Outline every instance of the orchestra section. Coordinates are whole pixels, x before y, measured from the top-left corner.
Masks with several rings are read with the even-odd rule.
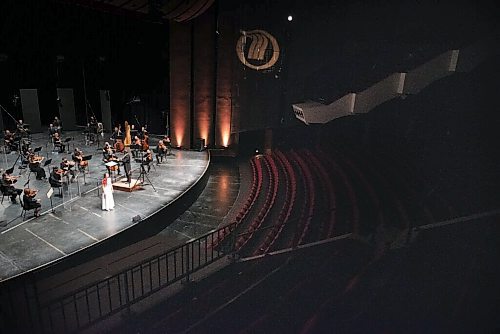
[[[2,204],[0,208],[0,252],[10,261],[0,272],[0,281],[7,278],[77,252],[81,249],[124,233],[133,226],[152,219],[168,224],[168,220],[174,216],[170,213],[168,219],[152,218],[167,213],[169,205],[188,193],[204,176],[208,168],[210,159],[207,151],[184,150],[172,147],[171,140],[168,134],[154,135],[149,133],[147,127],[127,122],[114,124],[112,132],[104,132],[101,124],[93,115],[85,126],[77,127],[78,131],[67,131],[61,121],[56,116],[42,133],[32,133],[30,126],[21,119],[15,119],[15,126],[5,130],[1,145],[0,158]],[[113,211],[101,209],[101,198],[104,193],[104,180],[111,180],[115,206]],[[32,255],[33,249],[37,249],[36,255]]]

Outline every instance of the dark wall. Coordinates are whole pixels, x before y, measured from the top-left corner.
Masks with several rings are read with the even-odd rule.
[[[154,105],[147,105],[143,108],[152,114],[143,119],[157,119],[162,109],[168,108],[168,25],[151,23],[137,17],[111,14],[71,4],[46,0],[31,1],[27,0],[2,0],[0,11],[0,54],[7,54],[7,59],[0,62],[0,76],[6,79],[2,84],[6,88],[0,95],[0,103],[9,106],[9,110],[14,110],[13,106],[8,104],[12,93],[21,88],[40,88],[40,106],[42,122],[46,124],[57,114],[55,87],[74,88],[78,123],[82,124],[86,122],[84,91],[84,75],[90,108],[99,119],[100,113],[98,89],[107,89],[111,90],[111,107],[114,121],[130,120],[130,116],[126,112],[126,103],[135,95],[145,95],[145,101],[155,100]],[[150,126],[155,127],[157,123],[160,131],[161,122],[151,122]]]
[[[276,65],[268,71],[260,72],[250,69],[241,64],[235,54],[231,60],[235,68],[233,77],[237,88],[237,103],[240,107],[241,129],[246,130],[295,124],[290,104],[310,99],[329,103],[348,92],[362,90],[391,73],[412,69],[442,52],[467,45],[487,35],[498,32],[498,13],[493,2],[453,1],[328,1],[324,0],[314,1],[297,0],[293,1],[239,1],[235,4],[232,0],[220,1],[221,11],[232,12],[235,30],[263,29],[274,35],[280,44],[281,56]],[[293,22],[286,21],[288,14],[293,16]],[[234,47],[239,36],[234,36]]]

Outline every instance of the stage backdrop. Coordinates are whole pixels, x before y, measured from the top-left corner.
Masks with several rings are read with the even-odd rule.
[[[100,90],[100,100],[101,110],[102,120],[103,126],[105,131],[110,131],[111,133],[113,129],[112,126],[111,114],[110,97],[110,92],[107,90]]]
[[[41,126],[40,113],[39,109],[38,96],[38,89],[20,89],[20,93],[22,108],[23,118],[23,122],[30,125],[30,130],[34,133],[42,131]]]
[[[58,108],[64,131],[65,130],[76,130],[76,117],[75,110],[73,89],[69,88],[57,88],[57,95],[60,100]]]

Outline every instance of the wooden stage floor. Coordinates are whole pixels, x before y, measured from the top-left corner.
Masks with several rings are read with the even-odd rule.
[[[102,152],[96,145],[85,147],[82,134],[77,132],[64,133],[63,138],[74,137],[70,145],[70,151],[75,146],[81,148],[85,155],[94,154],[90,164],[90,173],[85,175],[86,185],[81,174],[76,181],[64,189],[63,198],[53,197],[54,212],[52,212],[50,202],[46,195],[50,187],[47,181],[37,180],[31,175],[30,186],[39,190],[37,197],[42,199],[42,216],[33,218],[33,211],[28,212],[25,220],[20,216],[22,209],[20,204],[14,204],[6,197],[0,208],[0,281],[2,281],[61,259],[111,237],[138,223],[133,221],[133,217],[139,216],[143,220],[166,207],[198,181],[207,171],[209,164],[208,152],[173,150],[174,155],[167,157],[167,161],[160,165],[152,164],[148,177],[156,190],[149,183],[147,179],[141,189],[133,192],[114,191],[115,209],[109,212],[101,210],[100,181],[106,169],[102,161]],[[60,154],[50,152],[52,146],[47,144],[47,135],[35,134],[31,147],[43,147],[41,155],[53,160],[52,165],[58,165],[63,157],[71,158],[71,152]],[[0,167],[4,169],[12,167],[18,155],[14,153],[4,155],[0,155]],[[29,171],[18,169],[19,163],[16,163],[14,174],[22,177],[15,185],[21,189],[28,179]],[[139,177],[139,164],[132,162],[133,178]]]

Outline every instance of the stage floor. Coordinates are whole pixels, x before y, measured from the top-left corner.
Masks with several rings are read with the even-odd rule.
[[[82,133],[76,132],[64,133],[63,138],[74,137],[70,144],[70,151],[75,146],[83,150],[84,155],[94,154],[89,166],[90,173],[85,175],[86,185],[81,174],[75,182],[64,189],[63,198],[52,197],[54,212],[52,212],[50,201],[46,195],[50,187],[47,181],[35,180],[32,174],[29,186],[39,190],[37,197],[42,199],[42,216],[33,219],[33,211],[28,212],[25,220],[20,216],[22,209],[20,204],[14,204],[6,197],[0,208],[0,281],[7,279],[70,255],[110,237],[136,224],[132,218],[138,216],[144,219],[165,207],[180,196],[203,176],[209,165],[208,152],[173,150],[174,156],[167,157],[167,161],[160,165],[152,164],[148,177],[156,190],[149,183],[147,179],[141,190],[130,192],[114,191],[115,209],[109,212],[101,210],[100,181],[106,169],[102,161],[101,149],[95,145],[85,146]],[[32,148],[43,146],[41,154],[48,159],[52,158],[52,165],[58,165],[64,156],[71,160],[71,152],[60,154],[50,152],[52,146],[47,144],[47,135],[38,134],[33,136]],[[16,152],[1,156],[0,167],[4,169],[12,167],[18,156]],[[13,174],[22,176],[15,186],[21,188],[27,182],[29,171],[18,169],[19,161]],[[132,167],[134,179],[139,176],[139,164],[133,162]]]

